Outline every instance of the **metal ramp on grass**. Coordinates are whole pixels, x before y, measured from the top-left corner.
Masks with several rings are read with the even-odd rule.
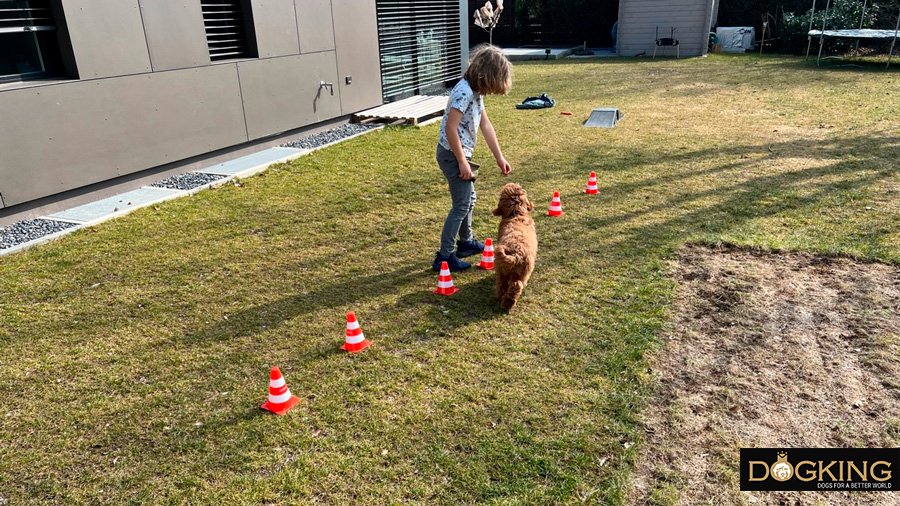
[[[586,127],[591,127],[610,128],[615,127],[618,122],[625,116],[618,108],[595,108],[587,120],[582,125]]]
[[[367,124],[375,123],[393,125],[419,125],[430,120],[442,117],[449,97],[443,96],[434,96],[420,95],[382,105],[353,115],[353,122]]]

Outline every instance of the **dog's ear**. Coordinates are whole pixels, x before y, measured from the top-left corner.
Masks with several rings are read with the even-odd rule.
[[[527,207],[528,211],[533,211],[534,207],[534,206],[533,202],[529,200],[527,203]]]
[[[492,211],[492,214],[495,216],[502,216],[502,212],[500,208],[498,207]]]

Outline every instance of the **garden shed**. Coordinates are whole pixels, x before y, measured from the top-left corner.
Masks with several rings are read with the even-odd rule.
[[[620,0],[617,50],[618,56],[634,56],[641,53],[652,55],[656,43],[657,33],[660,38],[669,37],[673,28],[675,33],[670,36],[680,42],[680,56],[701,56],[707,53],[710,28],[715,25],[718,8],[718,0]],[[674,50],[659,52],[664,55],[675,55]]]

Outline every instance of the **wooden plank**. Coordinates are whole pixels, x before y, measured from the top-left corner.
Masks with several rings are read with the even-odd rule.
[[[432,97],[426,96],[414,96],[403,100],[388,104],[386,104],[358,113],[359,115],[372,116],[386,115],[392,113],[396,113],[410,106],[426,101]]]
[[[391,125],[406,124],[416,126],[419,122],[444,114],[447,98],[443,96],[432,96],[422,95],[407,98],[390,104],[385,104],[353,115],[354,122],[365,123],[385,123]]]
[[[386,114],[403,107],[395,103],[391,104],[385,104],[372,109],[367,110],[362,112],[361,114],[372,116],[377,116]]]
[[[426,112],[417,116],[421,118],[424,117],[440,116],[443,116],[444,112],[442,109],[441,111],[438,111]]]
[[[419,102],[415,104],[411,104],[407,109],[414,110],[423,108],[434,108],[438,103],[432,98],[427,99],[429,100],[424,100]],[[446,101],[441,101],[440,108],[446,105]]]
[[[351,122],[353,123],[366,124],[374,122],[378,118],[368,118],[360,117],[359,115],[355,114],[352,117]]]
[[[413,97],[392,103],[379,106],[359,113],[364,115],[375,116],[384,115],[401,110],[411,104],[419,102],[423,100],[422,95]]]
[[[443,112],[446,107],[446,103],[440,102],[430,101],[421,104],[410,110],[409,114],[412,116],[420,116],[426,114],[431,114],[435,113],[439,111]]]
[[[427,100],[420,102],[418,105],[433,107],[439,107],[443,108],[446,106],[448,97],[431,97]]]
[[[398,107],[395,108],[389,111],[390,113],[399,114],[405,114],[409,111],[419,106],[419,105],[427,102],[427,97],[418,97],[418,100],[413,100],[403,103],[398,103]]]
[[[430,100],[428,101],[424,101],[411,107],[385,115],[385,116],[404,117],[412,118],[435,114],[439,113],[443,114],[446,105],[440,100],[436,101]]]

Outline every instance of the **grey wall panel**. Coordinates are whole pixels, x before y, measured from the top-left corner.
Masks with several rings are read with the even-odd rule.
[[[312,54],[261,60],[240,62],[238,66],[248,130],[250,139],[256,139],[335,117],[341,115],[340,89],[336,83],[337,76],[334,52],[320,52]],[[319,89],[319,81],[334,83],[334,96],[326,88]]]
[[[91,81],[86,81],[0,92],[0,108],[7,117],[27,118],[27,121],[0,121],[0,185],[7,206],[16,204],[241,143],[247,141],[236,66],[231,64]]]
[[[210,60],[200,2],[196,0],[139,0],[153,70],[158,71],[201,66],[210,64]]]
[[[259,57],[265,58],[300,54],[296,17],[294,0],[251,0],[251,7]]]
[[[152,71],[138,0],[61,0],[80,79],[88,79],[126,75]]]
[[[375,0],[331,0],[334,19],[336,49],[338,61],[338,75],[341,91],[342,109],[344,114],[350,114],[382,104],[382,88],[379,56],[377,22]],[[347,77],[352,78],[352,84],[347,83]]]
[[[331,0],[295,0],[296,17],[300,41],[300,48],[303,53],[331,50],[335,48],[333,21]]]

